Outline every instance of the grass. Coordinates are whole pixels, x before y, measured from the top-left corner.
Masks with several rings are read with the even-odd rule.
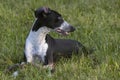
[[[0,51],[0,79],[3,80],[15,80],[13,79],[20,80],[73,80],[119,80],[120,78],[120,0],[0,0],[0,46],[1,44]],[[76,31],[72,33],[68,36],[61,36],[55,33],[51,33],[51,37],[52,36],[56,38],[67,38],[74,39],[79,41],[87,47],[89,48],[93,47],[97,49],[96,50],[92,55],[87,58],[83,56],[74,56],[70,59],[59,59],[61,60],[56,63],[56,69],[55,73],[51,76],[49,76],[49,71],[42,68],[41,64],[40,66],[40,70],[30,65],[25,67],[24,69],[19,69],[19,74],[16,78],[12,77],[12,73],[6,74],[2,73],[8,66],[19,62],[22,61],[23,57],[24,45],[27,34],[28,36],[29,30],[30,30],[34,20],[34,17],[32,9],[35,9],[42,6],[47,6],[61,13],[65,19],[66,20],[74,26],[75,26],[76,30]]]

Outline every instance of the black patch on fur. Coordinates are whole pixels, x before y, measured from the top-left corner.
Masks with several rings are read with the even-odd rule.
[[[41,27],[45,26],[49,28],[53,29],[57,27],[60,27],[61,25],[64,21],[59,13],[53,10],[48,9],[49,11],[48,12],[50,13],[46,13],[41,10],[40,11],[39,9],[35,11],[35,16],[37,19],[33,26],[32,31],[36,31]],[[40,9],[41,9],[41,8],[40,7]]]

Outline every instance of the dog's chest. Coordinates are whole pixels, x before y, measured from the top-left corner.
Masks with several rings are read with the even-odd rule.
[[[30,47],[31,53],[31,54],[36,55],[42,57],[44,57],[46,54],[48,48],[48,44],[46,42],[45,37],[46,39],[46,34],[40,30],[36,32],[33,32],[31,31],[27,39],[27,41],[28,45],[27,43],[28,47]],[[31,46],[29,46],[29,45],[30,45]]]

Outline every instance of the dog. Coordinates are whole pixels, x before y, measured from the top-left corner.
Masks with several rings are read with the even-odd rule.
[[[52,68],[50,69],[53,70],[54,68],[54,54],[55,56],[58,52],[59,53],[63,55],[72,55],[72,53],[78,53],[80,51],[85,52],[83,53],[88,54],[88,52],[84,46],[79,42],[74,40],[66,39],[55,39],[48,34],[49,32],[54,31],[58,32],[59,33],[64,35],[68,35],[70,32],[74,32],[75,30],[76,29],[72,26],[66,21],[62,18],[61,14],[60,14],[57,12],[46,7],[41,7],[43,8],[40,8],[35,11],[35,15],[36,19],[28,36],[26,40],[25,49],[25,54],[26,62],[29,63],[34,63],[34,57],[35,59],[36,55],[43,64],[48,66]]]
[[[58,12],[46,7],[41,7],[34,11],[35,18],[36,18],[32,27],[27,38],[26,39],[24,55],[25,55],[25,60],[26,62],[34,65],[35,64],[35,60],[37,57],[39,61],[43,63],[44,67],[48,67],[52,70],[50,71],[54,71],[54,56],[55,58],[57,54],[66,55],[70,56],[74,53],[79,54],[77,53],[83,52],[81,53],[89,54],[89,51],[79,42],[75,40],[65,39],[55,39],[49,35],[50,34],[48,33],[53,31],[63,35],[67,35],[71,32],[74,32],[75,30],[75,28],[62,18],[61,14],[59,13]],[[18,64],[17,66],[19,66]]]

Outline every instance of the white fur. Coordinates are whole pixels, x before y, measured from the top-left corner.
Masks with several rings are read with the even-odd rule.
[[[32,31],[32,28],[26,40],[25,49],[25,53],[27,60],[27,62],[32,63],[34,62],[34,56],[38,56],[42,61],[43,63],[44,61],[44,57],[46,56],[47,48],[48,50],[48,45],[45,40],[46,36],[51,30],[52,29],[45,27],[47,26],[42,26],[44,27],[40,27],[37,31]],[[69,28],[69,24],[65,21],[61,24],[60,29],[64,30],[68,30]],[[36,23],[37,18],[35,21]]]
[[[19,72],[17,71],[15,71],[12,76],[15,78],[17,77]]]
[[[39,28],[37,31],[33,31],[31,30],[26,40],[25,50],[25,54],[27,59],[27,62],[32,63],[34,60],[34,56],[38,56],[44,63],[44,58],[46,54],[48,47],[48,45],[45,40],[46,36],[46,34],[48,34],[49,33],[51,29],[48,28],[44,26],[44,27]]]
[[[69,24],[65,21],[64,21],[59,28],[62,30],[68,30],[69,28]]]

